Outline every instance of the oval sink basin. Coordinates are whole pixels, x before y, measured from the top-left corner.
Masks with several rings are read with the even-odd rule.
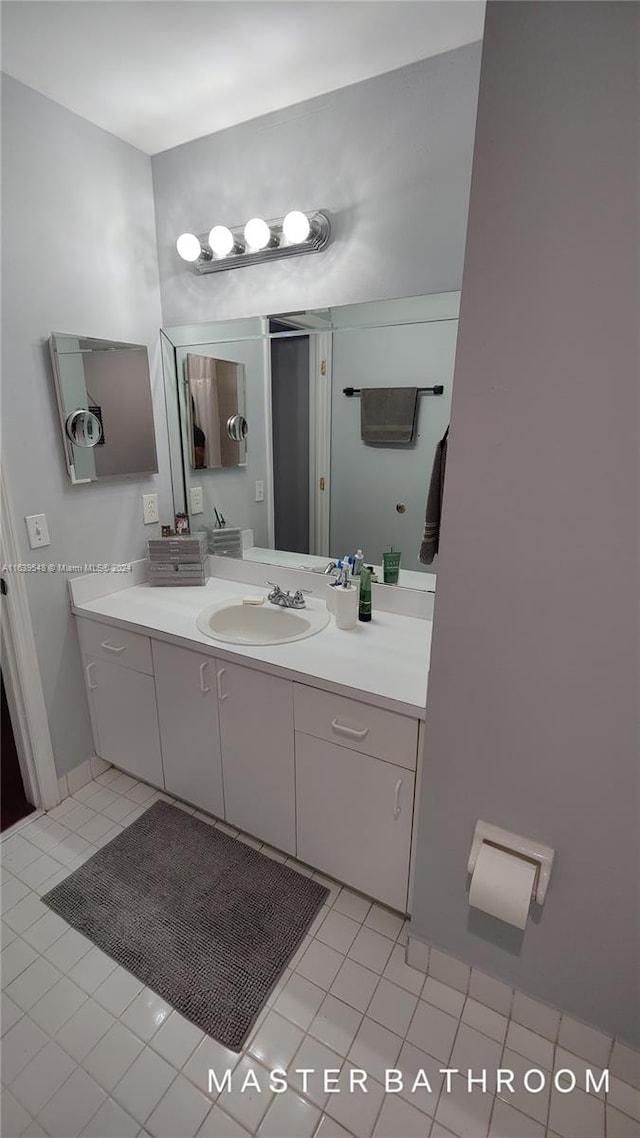
[[[211,638],[229,643],[252,645],[266,645],[291,642],[312,636],[327,626],[330,616],[325,607],[309,607],[299,610],[283,608],[266,602],[262,605],[243,604],[241,600],[220,602],[202,611],[196,620],[200,631]]]

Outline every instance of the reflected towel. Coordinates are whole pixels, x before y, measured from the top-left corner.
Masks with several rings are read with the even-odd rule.
[[[361,392],[361,440],[366,443],[396,443],[405,444],[413,441],[417,417],[418,389],[414,387],[381,387],[379,388],[363,388]]]
[[[438,552],[439,546],[440,527],[447,449],[448,427],[443,437],[437,445],[432,470],[427,499],[424,532],[419,553],[419,561],[424,564],[431,564]]]

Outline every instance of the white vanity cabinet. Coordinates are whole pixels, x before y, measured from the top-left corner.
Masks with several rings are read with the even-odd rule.
[[[419,718],[368,703],[316,687],[300,672],[300,683],[258,668],[251,662],[241,664],[174,643],[81,616],[77,617],[97,754],[117,767],[217,817],[401,912],[408,912],[410,871],[418,744]]]
[[[283,851],[295,856],[296,848],[293,706],[293,684],[289,681],[251,668],[218,661],[216,678],[218,691],[226,820]]]
[[[216,678],[217,661],[210,656],[153,639],[152,652],[165,788],[169,793],[221,818],[225,816]]]
[[[95,741],[96,751],[102,758],[135,777],[157,786],[164,785],[154,683],[149,637],[112,628],[102,623],[79,618],[78,626]]]
[[[407,909],[417,750],[417,720],[295,684],[297,843],[297,856],[342,881],[404,913]]]

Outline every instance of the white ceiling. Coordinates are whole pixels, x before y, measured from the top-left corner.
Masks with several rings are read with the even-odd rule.
[[[258,0],[2,0],[2,67],[7,73],[151,155],[237,123],[482,38],[485,0]]]

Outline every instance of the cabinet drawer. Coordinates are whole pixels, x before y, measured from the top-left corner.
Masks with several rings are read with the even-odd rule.
[[[106,660],[149,675],[153,675],[153,669],[150,642],[149,638],[140,634],[113,627],[104,623],[85,618],[77,618],[78,629],[81,647],[84,654],[95,659]]]
[[[415,770],[417,749],[418,721],[412,718],[299,684],[294,684],[294,699],[295,727],[297,731]]]

